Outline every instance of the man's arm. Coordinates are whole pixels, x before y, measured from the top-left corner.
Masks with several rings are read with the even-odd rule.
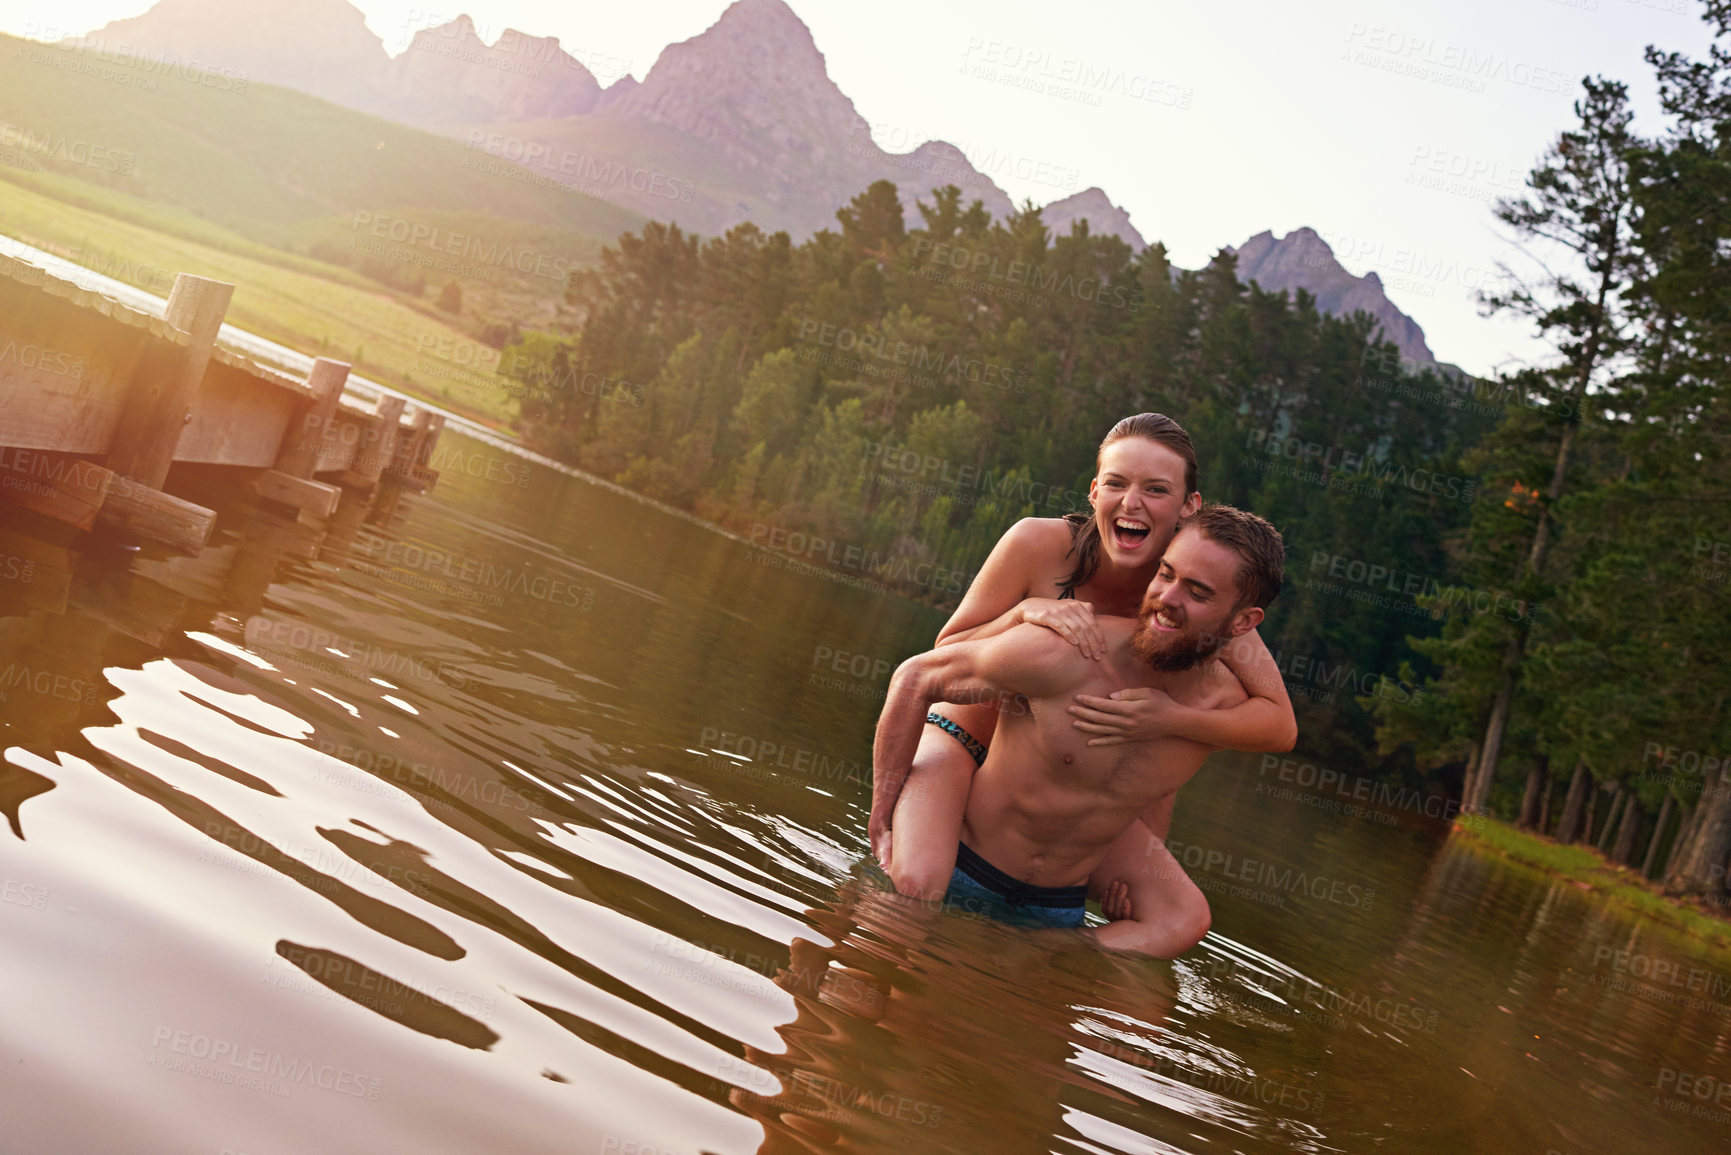
[[[890,816],[913,762],[930,706],[939,702],[986,703],[1017,694],[1040,698],[1065,694],[1087,676],[1089,663],[1074,646],[1055,632],[1040,626],[1024,624],[988,638],[948,644],[906,660],[892,678],[875,735],[873,754],[873,801],[868,831],[874,853],[884,861]]]

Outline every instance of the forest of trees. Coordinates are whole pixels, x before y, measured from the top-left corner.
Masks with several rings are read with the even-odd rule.
[[[505,358],[537,448],[780,548],[869,577],[936,604],[949,604],[1014,520],[1082,509],[1099,439],[1120,416],[1151,409],[1175,416],[1197,442],[1203,495],[1260,512],[1285,533],[1289,584],[1262,629],[1299,706],[1304,747],[1340,766],[1372,757],[1389,772],[1461,788],[1465,803],[1570,841],[1589,839],[1675,890],[1723,898],[1731,837],[1731,730],[1725,714],[1731,561],[1724,370],[1731,361],[1731,0],[1707,0],[1716,43],[1705,62],[1649,48],[1668,122],[1657,137],[1634,135],[1622,83],[1587,79],[1570,125],[1496,216],[1537,259],[1534,278],[1511,276],[1483,304],[1527,318],[1556,351],[1548,363],[1489,381],[1404,363],[1367,316],[1328,317],[1303,290],[1294,298],[1239,283],[1230,251],[1199,271],[1175,271],[1158,243],[1141,252],[1081,224],[1054,238],[1032,205],[999,222],[948,186],[906,210],[887,181],[871,185],[804,244],[744,224],[709,240],[654,222],[606,251],[598,268],[574,275],[568,296],[584,321],[576,340],[525,333]]]

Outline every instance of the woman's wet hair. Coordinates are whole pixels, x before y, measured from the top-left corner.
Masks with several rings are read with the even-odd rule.
[[[1196,491],[1197,460],[1194,446],[1187,432],[1173,418],[1157,413],[1142,413],[1120,419],[1101,441],[1096,461],[1097,472],[1101,453],[1114,442],[1133,437],[1146,438],[1164,446],[1178,455],[1185,463],[1185,497]],[[1097,573],[1102,547],[1102,536],[1096,511],[1068,513],[1065,517],[1072,531],[1072,548],[1069,555],[1076,559],[1072,574],[1059,586],[1061,598],[1074,597],[1076,590],[1087,583]]]

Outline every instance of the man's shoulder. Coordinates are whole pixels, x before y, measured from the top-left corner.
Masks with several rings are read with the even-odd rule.
[[[1231,708],[1248,700],[1249,696],[1236,676],[1217,658],[1208,658],[1204,664],[1190,671],[1176,672],[1152,671],[1148,676],[1148,684],[1167,693],[1181,705],[1204,710]]]

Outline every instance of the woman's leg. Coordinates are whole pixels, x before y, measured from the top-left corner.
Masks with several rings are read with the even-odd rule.
[[[1171,959],[1199,944],[1211,925],[1211,912],[1205,896],[1149,827],[1139,820],[1115,841],[1089,879],[1091,896],[1105,898],[1115,883],[1127,889],[1129,917],[1091,931],[1102,946]]]
[[[932,724],[925,724],[911,772],[905,781],[892,818],[889,874],[900,894],[935,901],[943,897],[953,876],[966,805],[976,766],[973,756],[956,737]],[[996,726],[996,708],[977,705],[960,706],[946,703],[932,706],[932,712],[943,715],[983,745],[989,742]]]

